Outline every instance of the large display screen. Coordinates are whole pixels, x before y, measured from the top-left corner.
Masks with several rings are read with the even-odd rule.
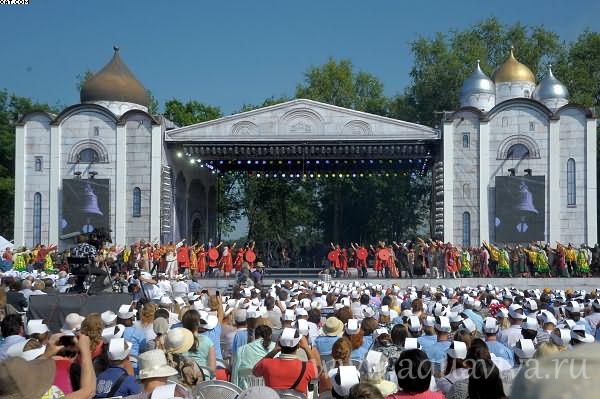
[[[61,239],[65,236],[75,236],[79,233],[89,233],[98,228],[109,229],[110,205],[110,179],[63,179],[62,192]]]
[[[545,241],[545,176],[496,176],[495,181],[495,242],[503,243]]]

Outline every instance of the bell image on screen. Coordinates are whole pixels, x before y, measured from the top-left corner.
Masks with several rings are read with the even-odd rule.
[[[545,176],[496,176],[495,181],[495,242],[522,242],[545,241]]]
[[[64,179],[62,189],[63,193],[62,198],[61,235],[68,235],[76,233],[90,233],[97,229],[109,227],[110,203],[109,201],[110,179]]]

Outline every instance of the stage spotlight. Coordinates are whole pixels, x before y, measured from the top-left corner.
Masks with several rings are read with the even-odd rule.
[[[514,168],[510,168],[508,169],[509,175],[510,176],[515,176],[516,174],[516,169]]]
[[[528,176],[532,176],[532,169],[528,168],[529,169],[524,169],[525,175]]]

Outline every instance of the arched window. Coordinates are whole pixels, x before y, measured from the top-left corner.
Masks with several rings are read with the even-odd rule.
[[[468,133],[463,133],[462,140],[462,144],[463,148],[469,148],[470,146],[470,134]]]
[[[507,152],[506,159],[525,159],[530,157],[530,152],[528,148],[524,145],[522,144],[515,144],[511,146]]]
[[[42,170],[42,157],[40,156],[36,156],[35,159],[35,171],[37,172],[41,172]]]
[[[78,154],[78,161],[81,163],[97,163],[99,160],[99,155],[97,151],[91,148],[83,148]]]
[[[141,190],[138,186],[133,189],[132,210],[132,216],[135,217],[140,217],[141,215]]]
[[[567,162],[567,206],[573,207],[576,206],[576,166],[574,158],[570,158]]]
[[[465,247],[469,247],[471,244],[471,240],[470,227],[471,229],[470,213],[468,212],[464,212],[463,215],[463,233],[462,246]]]
[[[41,208],[42,198],[41,193],[37,192],[34,194],[33,203],[33,244],[36,245],[41,243]]]

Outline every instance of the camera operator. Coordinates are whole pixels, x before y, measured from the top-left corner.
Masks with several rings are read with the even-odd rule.
[[[156,301],[160,300],[160,298],[166,294],[161,289],[157,284],[157,283],[148,272],[137,270],[135,270],[129,281],[129,286],[128,290],[133,296],[132,300],[137,303],[143,302]]]

